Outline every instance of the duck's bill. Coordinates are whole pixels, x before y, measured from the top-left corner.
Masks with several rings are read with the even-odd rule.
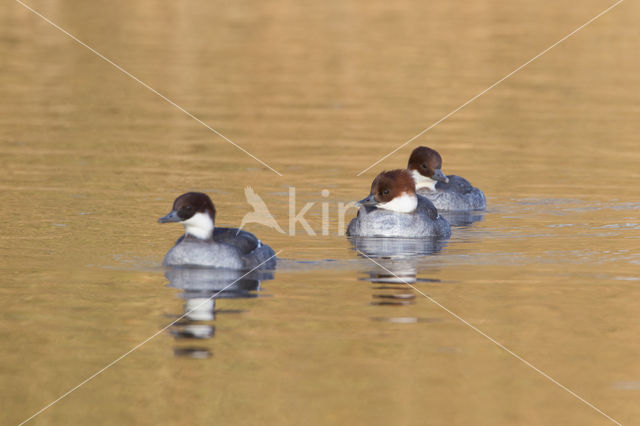
[[[361,200],[356,203],[356,206],[376,206],[378,203],[373,195],[369,195],[369,196]]]
[[[182,221],[182,220],[175,211],[172,211],[168,214],[158,219],[158,223],[165,223],[178,222]]]
[[[450,182],[449,181],[449,178],[445,175],[443,173],[441,169],[436,169],[433,174],[432,179],[446,183]]]

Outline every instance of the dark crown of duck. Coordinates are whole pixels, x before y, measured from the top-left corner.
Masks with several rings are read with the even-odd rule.
[[[201,239],[208,239],[212,236],[216,213],[214,205],[209,196],[203,193],[195,192],[188,192],[177,197],[173,204],[172,211],[165,216],[158,219],[159,223],[181,222],[185,227],[187,233]]]
[[[412,171],[414,171],[423,176],[436,181],[448,182],[450,180],[442,173],[442,158],[438,152],[430,148],[422,146],[413,150],[413,151],[409,159],[407,168]],[[420,182],[416,179],[417,186],[420,187]]]
[[[370,193],[368,197],[358,202],[360,205],[371,206],[402,212],[410,212],[416,209],[417,204],[417,200],[415,192],[415,182],[410,172],[405,169],[396,169],[398,170],[384,171],[377,176],[372,183]]]

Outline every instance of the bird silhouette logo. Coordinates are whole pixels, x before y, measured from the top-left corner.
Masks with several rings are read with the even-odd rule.
[[[254,211],[245,214],[241,222],[238,232],[248,223],[256,223],[276,230],[281,233],[285,233],[285,232],[276,221],[263,200],[250,186],[246,186],[244,191],[247,202],[252,206]]]

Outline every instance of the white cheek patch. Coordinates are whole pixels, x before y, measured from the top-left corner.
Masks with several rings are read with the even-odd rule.
[[[430,190],[434,192],[437,181],[430,178],[422,175],[416,170],[412,170],[412,175],[414,179],[416,185],[416,189],[428,188]]]
[[[209,215],[205,213],[197,213],[189,219],[181,222],[180,223],[184,225],[186,233],[200,239],[207,239],[211,237],[214,228],[214,224]]]
[[[382,203],[377,205],[378,208],[399,212],[406,213],[412,212],[416,209],[418,202],[417,196],[413,194],[402,193],[402,195],[396,197],[390,201],[386,203]]]

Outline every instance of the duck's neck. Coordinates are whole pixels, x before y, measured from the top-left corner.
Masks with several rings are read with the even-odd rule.
[[[418,202],[417,197],[415,193],[407,193],[405,192],[389,201],[389,202],[378,204],[377,207],[387,210],[404,213],[408,213],[412,212],[416,209]]]
[[[437,181],[430,178],[422,175],[416,170],[412,170],[412,175],[414,179],[416,185],[416,189],[421,189],[425,188],[431,191],[436,191],[436,185]]]
[[[189,219],[181,222],[185,228],[185,233],[187,236],[191,236],[201,240],[207,240],[212,239],[214,227],[214,222],[209,214],[204,212],[197,213]]]

